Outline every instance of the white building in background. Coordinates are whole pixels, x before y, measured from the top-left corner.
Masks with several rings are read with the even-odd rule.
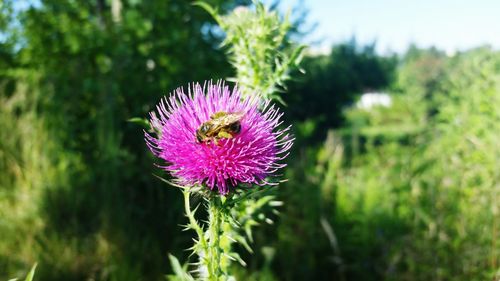
[[[389,94],[381,92],[366,92],[368,93],[363,93],[360,98],[356,105],[358,108],[367,109],[374,108],[372,107],[379,106],[389,107],[392,103],[391,97]]]

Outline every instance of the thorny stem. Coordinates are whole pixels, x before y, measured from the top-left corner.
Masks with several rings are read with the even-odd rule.
[[[191,210],[190,203],[190,194],[189,190],[183,190],[184,198],[186,216],[188,217],[190,227],[195,230],[198,236],[200,244],[201,242],[203,246],[203,248],[206,248],[207,243],[204,237],[202,228],[199,225],[194,216],[194,214]]]
[[[220,281],[223,275],[221,263],[221,253],[220,240],[222,220],[221,203],[219,198],[216,197],[209,200],[209,206],[208,210],[209,214],[208,233],[209,237],[209,247],[208,252],[209,256],[206,258],[209,262],[208,267],[209,277],[208,275],[210,281]]]
[[[204,265],[206,264],[208,245],[207,241],[204,235],[204,231],[198,223],[191,208],[190,203],[190,190],[187,188],[183,189],[184,201],[185,213],[189,220],[189,228],[193,229],[197,233],[198,239],[194,242],[200,244],[200,249],[194,247],[194,249],[200,258],[200,266]],[[199,252],[201,249],[201,253]]]
[[[190,203],[190,189],[183,189],[185,213],[189,220],[189,227],[195,231],[198,237],[195,243],[200,246],[194,248],[200,259],[199,271],[201,279],[211,281],[222,281],[225,274],[222,269],[221,258],[221,251],[220,240],[223,218],[222,206],[219,198],[215,197],[208,200],[208,211],[209,217],[207,233],[205,234],[203,228],[199,225],[191,208]]]

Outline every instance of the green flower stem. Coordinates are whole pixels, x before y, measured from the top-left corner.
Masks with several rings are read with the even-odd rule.
[[[207,264],[208,269],[209,281],[220,281],[224,274],[222,270],[221,263],[221,249],[220,245],[221,229],[223,218],[220,199],[217,197],[212,197],[208,202],[209,221],[208,225],[209,247],[208,252],[209,256],[206,258],[209,262],[208,266]]]
[[[191,210],[190,203],[190,192],[189,190],[183,190],[184,198],[186,216],[188,217],[189,221],[189,226],[196,231],[197,235],[198,235],[199,241],[202,245],[203,249],[207,249],[207,242],[203,234],[203,230],[199,225],[194,216],[194,212]]]
[[[222,226],[224,221],[223,214],[223,206],[220,198],[215,196],[206,201],[208,201],[207,209],[209,218],[206,233],[204,230],[199,224],[195,217],[195,210],[192,210],[190,204],[190,190],[186,187],[183,191],[184,197],[185,212],[189,222],[187,227],[194,230],[198,236],[192,249],[200,257],[199,266],[200,277],[204,280],[213,281],[221,281],[225,280],[226,273],[223,264],[222,257],[224,250],[221,246],[221,237],[223,230]]]
[[[195,217],[195,211],[192,211],[190,204],[190,192],[189,188],[183,188],[184,201],[185,213],[188,218],[189,222],[187,227],[194,230],[199,238],[195,242],[195,244],[192,249],[200,258],[200,271],[203,271],[202,267],[206,266],[208,253],[208,243],[204,235],[204,232],[202,228],[198,223]]]

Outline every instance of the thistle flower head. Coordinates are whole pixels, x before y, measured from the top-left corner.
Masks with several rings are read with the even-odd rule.
[[[153,153],[167,163],[161,167],[170,172],[183,185],[203,185],[212,190],[216,189],[222,194],[226,194],[233,188],[240,184],[254,184],[261,185],[270,184],[265,178],[274,175],[277,170],[286,165],[279,162],[287,156],[293,140],[288,133],[289,127],[281,130],[277,128],[282,124],[280,120],[282,113],[267,101],[259,110],[260,101],[256,98],[243,98],[236,87],[231,91],[229,87],[220,82],[216,84],[207,83],[203,87],[199,84],[193,84],[186,95],[181,87],[164,99],[157,105],[157,112],[150,112],[150,125],[157,132],[156,136],[145,133],[146,142]]]

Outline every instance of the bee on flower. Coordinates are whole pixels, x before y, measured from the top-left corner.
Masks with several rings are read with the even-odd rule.
[[[226,194],[240,184],[253,184],[260,185],[271,184],[265,179],[274,175],[277,170],[285,166],[281,161],[287,156],[293,140],[289,133],[289,127],[280,129],[282,113],[268,102],[263,102],[257,98],[243,97],[237,87],[231,89],[221,81],[215,84],[210,82],[203,85],[193,84],[186,95],[181,87],[175,90],[168,98],[164,98],[157,106],[156,112],[150,112],[150,124],[157,134],[145,133],[146,142],[153,153],[167,163],[162,167],[174,176],[181,184],[189,186],[198,185],[204,186],[211,190],[216,190],[221,194]]]

